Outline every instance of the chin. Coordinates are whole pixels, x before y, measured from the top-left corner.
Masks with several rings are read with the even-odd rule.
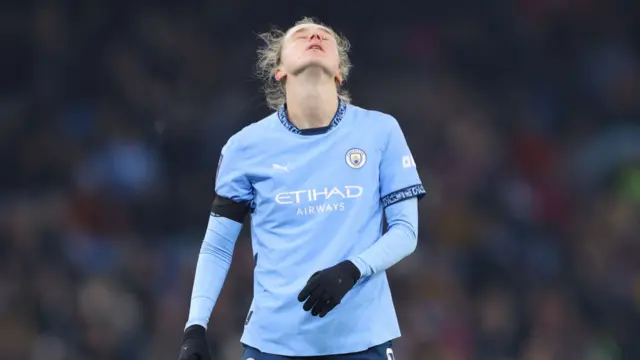
[[[322,59],[310,59],[310,60],[300,64],[300,65],[294,73],[313,72],[321,72],[326,74],[330,74],[334,73],[332,66]]]

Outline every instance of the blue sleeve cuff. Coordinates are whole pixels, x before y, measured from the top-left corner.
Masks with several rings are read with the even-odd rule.
[[[401,202],[405,200],[413,198],[422,199],[426,193],[426,192],[422,184],[417,184],[415,185],[409,186],[392,192],[382,197],[381,200],[383,207],[386,208],[391,205]]]

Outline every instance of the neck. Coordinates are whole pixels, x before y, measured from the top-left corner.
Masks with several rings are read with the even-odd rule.
[[[307,71],[295,77],[288,78],[286,84],[286,89],[287,115],[290,121],[299,129],[319,128],[328,126],[331,122],[334,116],[339,103],[336,85],[333,79],[326,76],[326,74],[314,74]]]

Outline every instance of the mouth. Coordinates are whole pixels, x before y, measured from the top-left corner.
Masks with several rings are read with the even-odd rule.
[[[318,44],[312,44],[307,47],[307,50],[318,50],[324,52],[324,50],[322,46]]]

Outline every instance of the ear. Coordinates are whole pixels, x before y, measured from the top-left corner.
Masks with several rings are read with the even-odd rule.
[[[275,74],[275,80],[278,81],[282,80],[287,75],[284,71],[279,68],[277,68]]]
[[[337,83],[340,85],[344,84],[343,83],[343,79],[341,75],[337,75],[335,78]]]

